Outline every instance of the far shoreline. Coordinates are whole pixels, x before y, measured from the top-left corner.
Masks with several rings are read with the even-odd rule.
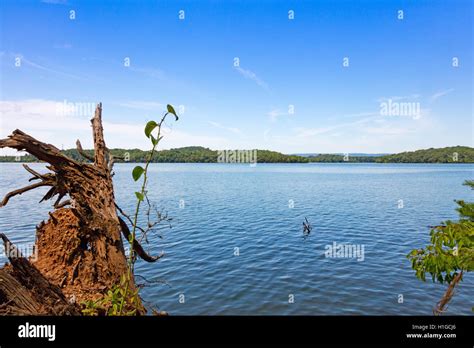
[[[256,162],[256,165],[266,164],[293,165],[297,165],[304,164],[308,165],[329,164],[337,164],[358,165],[365,164],[383,165],[394,164],[401,165],[414,164],[437,165],[474,165],[474,162],[366,162],[344,161],[339,162]],[[208,162],[153,162],[149,165],[160,164],[190,164],[188,165],[197,164],[222,165],[247,165],[249,166],[253,163],[230,163]],[[46,164],[46,162],[37,161],[23,162],[22,161],[16,162],[4,162],[0,161],[0,165],[3,164]],[[116,162],[115,165],[140,164],[144,164],[145,162],[131,162]]]
[[[330,154],[318,153],[301,155],[287,154],[269,150],[213,150],[199,146],[189,146],[156,152],[150,163],[222,163],[226,164],[237,163],[363,163],[410,163],[417,164],[428,163],[432,164],[465,163],[474,163],[474,148],[466,146],[456,146],[440,148],[432,148],[392,154],[368,154],[360,153]],[[110,154],[114,159],[114,163],[144,163],[148,160],[149,152],[138,149],[116,149],[110,149]],[[32,155],[0,156],[0,163],[15,162],[33,163],[39,161]],[[84,159],[76,149],[59,150],[62,155],[78,162],[85,163]],[[90,157],[94,155],[93,150],[86,150],[80,149],[86,156]]]

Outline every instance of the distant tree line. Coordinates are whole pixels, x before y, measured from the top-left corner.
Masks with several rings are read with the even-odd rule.
[[[419,150],[411,152],[406,152],[384,156],[377,158],[377,162],[384,163],[457,163],[455,162],[464,163],[474,163],[474,148],[463,146],[458,146],[454,147],[449,147],[436,149],[432,148],[425,150]]]
[[[333,154],[323,154],[307,156],[293,155],[288,155],[273,151],[265,150],[257,150],[257,163],[342,163],[346,162],[355,163],[463,163],[474,163],[474,148],[463,146],[457,146],[436,149],[433,148],[389,155],[375,156],[356,156]],[[192,146],[158,151],[153,158],[152,163],[216,163],[218,158],[218,151],[203,147],[197,146]],[[139,149],[111,149],[110,153],[116,158],[115,162],[129,162],[136,163],[145,161],[147,152]],[[0,162],[38,162],[36,158],[30,155],[23,156],[0,156]],[[80,162],[84,161],[83,157],[79,155],[76,149],[68,149],[61,152],[71,158]],[[93,156],[93,150],[84,150],[85,153]]]

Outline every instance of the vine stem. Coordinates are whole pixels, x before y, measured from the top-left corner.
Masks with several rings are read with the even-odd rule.
[[[123,295],[119,310],[119,315],[121,315],[123,311],[125,300],[128,295],[130,280],[134,270],[134,255],[133,244],[135,240],[138,218],[139,213],[142,200],[138,198],[134,215],[131,237],[130,242],[129,266],[127,271],[127,275],[125,287],[125,291]],[[146,194],[146,187],[148,179],[147,173],[149,165],[152,160],[160,140],[161,131],[161,127],[166,117],[170,113],[166,112],[157,126],[158,130],[156,141],[157,143],[153,142],[153,146],[149,156],[146,162],[143,174],[144,176],[143,181],[140,192],[143,198]]]

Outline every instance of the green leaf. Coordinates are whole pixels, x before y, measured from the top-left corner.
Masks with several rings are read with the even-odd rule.
[[[145,129],[145,135],[148,137],[150,137],[151,134],[154,129],[158,126],[156,122],[154,121],[150,121],[146,124]]]
[[[152,136],[154,135],[150,135],[150,138],[153,145],[156,146],[163,137],[164,136],[161,136],[157,139]]]
[[[137,198],[139,201],[143,201],[144,199],[144,195],[140,192],[135,192],[135,194]]]
[[[137,166],[133,169],[132,174],[134,181],[140,180],[139,179],[144,172],[144,168],[141,167],[141,166]]]
[[[177,122],[178,118],[179,119],[176,113],[174,108],[169,103],[167,106],[167,111],[175,116]]]

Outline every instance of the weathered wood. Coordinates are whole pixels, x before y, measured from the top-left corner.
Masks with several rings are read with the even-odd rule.
[[[128,227],[118,217],[115,202],[111,170],[113,157],[109,155],[104,139],[102,123],[102,105],[98,104],[94,116],[91,121],[94,144],[94,154],[93,163],[81,163],[67,157],[51,144],[45,144],[19,130],[15,130],[8,138],[0,140],[0,148],[8,147],[27,152],[51,165],[47,167],[54,173],[40,174],[25,165],[25,169],[34,176],[29,180],[41,180],[28,187],[6,194],[3,206],[13,196],[40,186],[52,186],[42,200],[46,200],[57,196],[54,212],[50,213],[50,220],[38,226],[36,235],[38,255],[38,259],[34,264],[38,271],[53,285],[60,286],[63,294],[72,295],[81,300],[95,299],[120,281],[120,277],[127,272],[127,260],[125,255],[121,233],[127,234]],[[138,255],[151,263],[160,257],[154,258],[147,255],[139,243],[135,242],[133,248],[139,251]],[[79,140],[76,145],[84,157]],[[68,196],[64,203],[59,203],[64,196]],[[71,208],[61,208],[69,202]],[[131,288],[136,286],[131,278]],[[12,264],[13,269],[20,264]]]
[[[107,168],[107,161],[106,156],[107,148],[106,148],[103,134],[102,119],[102,105],[103,104],[99,103],[96,109],[94,118],[91,120],[93,129],[94,151],[95,149],[94,156],[94,161],[95,165],[105,171]]]
[[[30,292],[24,288],[20,282],[8,273],[6,269],[0,269],[0,315],[45,315],[47,314],[46,310]]]
[[[43,186],[47,186],[47,184],[43,182],[40,182],[33,184],[10,192],[6,194],[2,201],[0,203],[0,207],[4,206],[8,203],[9,199],[13,197],[14,196],[19,195],[35,188]]]
[[[0,238],[3,240],[5,249],[11,265],[0,270],[0,314],[25,315],[78,315],[81,313],[74,303],[69,303],[58,286],[52,284],[40,273],[38,269],[22,256],[18,250],[8,239],[4,234],[0,234]]]
[[[0,148],[8,147],[16,149],[20,151],[25,151],[36,157],[40,160],[47,162],[55,166],[58,166],[65,162],[76,162],[71,159],[69,159],[65,156],[61,154],[60,150],[50,144],[46,144],[41,142],[21,131],[17,129],[8,138],[4,139],[0,139]]]
[[[79,154],[83,157],[92,162],[94,162],[94,157],[89,155],[84,151],[80,142],[80,140],[76,140],[76,148]]]

